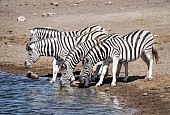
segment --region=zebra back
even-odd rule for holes
[[[70,51],[65,59],[66,60],[62,63],[65,64],[70,68],[67,68],[67,70],[69,70],[69,71],[74,69],[79,62],[84,58],[88,51],[94,47],[95,45],[100,43],[101,42],[106,40],[110,38],[110,36],[119,36],[119,34],[100,34],[99,36],[94,39],[88,40],[84,42],[79,44],[70,50]]]
[[[54,38],[62,38],[64,36],[73,38],[79,36],[80,36],[87,33],[94,31],[102,31],[106,33],[106,31],[103,27],[96,25],[92,25],[90,26],[89,26],[85,28],[79,30],[73,31],[60,32],[60,31],[54,29],[44,28],[37,28],[29,29],[31,33],[30,40],[30,42],[33,42],[41,39]]]
[[[141,54],[143,51],[152,53],[152,51],[154,40],[153,36],[149,31],[143,30],[138,30],[131,33],[121,37],[122,36],[112,36],[108,39],[107,40],[102,42],[94,47],[89,51],[85,57],[87,56],[87,58],[92,58],[90,59],[92,63],[93,64],[94,64],[98,62],[100,59],[100,61],[104,60],[113,56],[113,55],[118,56],[120,57],[120,61],[133,61],[137,59],[141,56]]]

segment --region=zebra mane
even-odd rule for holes
[[[34,31],[35,30],[43,30],[48,31],[46,30],[51,31],[55,31],[60,32],[58,30],[49,28],[41,27],[34,27],[32,30]],[[32,29],[30,29],[28,29],[30,30]]]
[[[146,31],[143,29],[139,29],[135,30],[131,32],[130,32],[127,34],[123,35],[123,37],[125,37],[132,34],[133,33],[135,33],[139,31]]]
[[[101,44],[102,42],[96,39],[97,42],[94,46],[89,49],[89,50],[82,59],[82,63],[84,64],[85,58],[86,58],[88,53],[97,45]]]

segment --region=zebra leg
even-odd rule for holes
[[[125,71],[125,78],[122,80],[125,82],[127,82],[128,76],[128,62],[126,62],[124,63]]]
[[[119,58],[115,56],[113,56],[113,65],[112,69],[113,77],[112,81],[111,86],[116,86],[116,73],[119,60]]]
[[[92,76],[92,81],[95,81],[98,76],[98,74],[100,70],[100,69],[102,66],[102,64],[97,64],[96,67],[97,65],[96,70],[93,77]]]
[[[141,57],[146,64],[147,64],[148,70],[148,75],[147,73],[148,80],[152,80],[153,79],[152,75],[153,61],[153,56],[149,53],[142,53]]]
[[[85,84],[84,87],[88,87],[91,80],[90,81],[90,76],[87,76],[85,80]]]
[[[122,62],[119,62],[118,65],[116,75],[116,79],[119,78],[120,72],[122,66]]]
[[[95,85],[98,86],[102,85],[104,77],[105,76],[109,65],[109,61],[105,61],[107,60],[103,61],[102,73],[101,73],[99,82]]]
[[[101,75],[102,73],[103,67],[105,64],[105,62],[103,60],[101,63],[100,69],[99,67],[98,75]]]
[[[152,80],[153,79],[152,75],[153,63],[153,59],[150,59],[149,62],[149,67],[148,80]]]
[[[62,60],[60,60],[54,59],[53,62],[53,76],[52,80],[48,81],[51,83],[54,83],[56,81],[57,75],[58,72],[61,64]]]

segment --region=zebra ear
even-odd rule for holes
[[[35,33],[33,29],[29,29],[30,33],[33,34]]]

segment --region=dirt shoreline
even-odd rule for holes
[[[141,29],[141,28],[152,32],[155,38],[155,42],[154,46],[158,51],[160,59],[158,64],[154,63],[153,72],[153,81],[144,80],[147,74],[147,68],[145,63],[140,59],[134,62],[129,63],[129,78],[127,83],[122,82],[122,78],[118,79],[117,86],[112,88],[110,87],[111,79],[106,80],[102,86],[96,88],[97,90],[109,93],[116,96],[121,96],[126,100],[129,107],[138,109],[139,111],[136,115],[148,115],[152,114],[157,115],[168,115],[170,112],[170,62],[170,11],[170,0],[155,0],[151,1],[149,0],[143,1],[125,0],[110,0],[111,4],[101,0],[61,0],[58,6],[51,5],[49,1],[43,0],[32,1],[20,0],[10,1],[0,0],[0,17],[1,21],[0,26],[0,71],[3,71],[18,75],[25,74],[29,71],[36,73],[40,76],[45,76],[52,73],[52,69],[51,67],[53,58],[49,57],[41,57],[37,63],[33,65],[33,68],[27,70],[24,66],[24,62],[26,58],[27,54],[25,46],[29,39],[30,34],[29,32],[29,28],[38,27],[50,27],[62,31],[67,31],[76,30],[94,24],[102,26],[110,33],[119,33],[123,35],[128,33],[134,30]],[[44,17],[41,15],[45,12],[50,12],[55,13],[55,16],[49,17]],[[19,16],[26,16],[26,21],[24,22],[16,21]],[[80,70],[81,66],[77,66],[76,70]],[[111,66],[109,69],[109,74],[111,77]],[[123,76],[124,72],[122,68],[121,75]],[[89,87],[95,88],[95,84]]]

